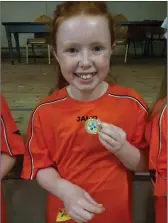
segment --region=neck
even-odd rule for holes
[[[108,87],[108,83],[103,81],[104,82],[101,82],[95,89],[88,91],[90,90],[86,91],[81,91],[71,85],[70,84],[67,88],[67,91],[70,97],[76,100],[83,101],[87,101],[94,100],[100,97],[106,92]]]

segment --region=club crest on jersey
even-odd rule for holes
[[[85,123],[85,129],[88,133],[92,134],[96,134],[97,133],[99,129],[98,130],[97,120],[95,119],[88,119]]]

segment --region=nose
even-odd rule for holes
[[[83,52],[82,51],[80,60],[79,64],[82,69],[87,69],[91,67],[92,65],[92,63],[90,55],[88,51],[87,50]]]

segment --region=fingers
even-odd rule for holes
[[[100,134],[99,135],[99,139],[103,146],[109,150],[111,151],[111,149],[112,145],[108,143],[102,138]]]
[[[98,204],[88,193],[79,187],[75,185],[72,185],[74,192],[73,196],[67,196],[65,200],[64,201],[64,205],[67,212],[71,217],[71,218],[77,222],[82,222],[80,223],[86,222],[92,219],[96,213],[97,214],[98,214],[105,210],[102,204]]]
[[[100,132],[99,135],[99,140],[102,141],[106,142],[109,146],[113,147],[117,147],[120,146],[120,143],[111,137],[106,134],[105,134],[102,132]]]
[[[73,213],[69,213],[69,214],[74,221],[78,223],[88,222],[86,221],[88,220],[85,220],[78,215],[79,214]]]
[[[82,221],[86,222],[90,220],[94,217],[94,213],[91,213],[86,210],[85,211],[82,207],[78,212],[78,214],[82,220]]]
[[[88,202],[99,207],[103,207],[103,204],[100,204],[95,201],[89,194],[90,193],[84,192],[84,196]]]
[[[89,202],[88,200],[84,199],[80,202],[80,206],[87,211],[91,213],[93,213],[98,214],[103,212],[104,211],[104,207],[103,206],[99,206],[94,204],[94,205]]]
[[[109,125],[106,126],[106,124],[103,124],[100,132],[101,132],[107,135],[116,140],[120,141],[121,136],[120,135],[113,126]]]
[[[117,141],[121,141],[121,137],[122,138],[120,133],[121,129],[118,127],[114,125],[103,122],[99,120],[98,121],[98,126],[102,126],[99,128],[99,134],[100,132],[105,134],[109,136]]]
[[[78,222],[86,222],[90,220],[94,217],[94,214],[89,212],[85,210],[81,207],[77,206],[79,207],[77,207],[71,212],[69,214],[72,218],[74,220]]]

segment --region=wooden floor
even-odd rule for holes
[[[50,65],[47,64],[47,60],[40,60],[35,64],[31,63],[27,66],[24,61],[20,64],[11,65],[9,61],[3,61],[1,66],[2,76],[1,82],[2,84],[2,92],[6,99],[12,112],[13,116],[19,127],[22,133],[24,133],[26,129],[29,116],[32,109],[41,98],[45,97],[50,89],[56,82],[57,78],[56,75],[54,62]],[[155,98],[158,92],[161,83],[162,77],[165,71],[164,59],[158,59],[149,59],[148,60],[140,59],[131,60],[126,64],[120,59],[114,59],[114,65],[113,63],[112,73],[117,83],[123,85],[136,89],[145,99],[149,106]]]

